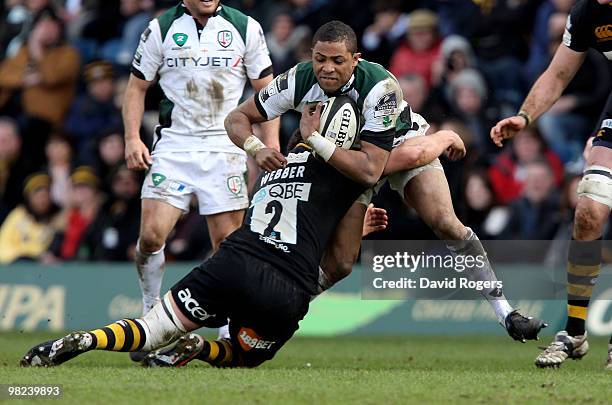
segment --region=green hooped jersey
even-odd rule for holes
[[[272,66],[262,29],[257,21],[234,9],[226,6],[219,6],[214,15],[209,18],[205,26],[201,26],[190,14],[183,4],[179,4],[151,21],[148,27],[142,34],[132,65],[132,73],[143,80],[152,81],[159,77],[159,83],[164,94],[160,107],[159,125],[156,129],[154,153],[204,150],[221,152],[244,153],[241,149],[235,146],[228,137],[223,124],[225,118],[230,111],[238,105],[247,79],[258,79],[272,74]]]
[[[387,150],[391,150],[395,133],[396,122],[401,112],[403,96],[396,78],[381,65],[360,59],[350,79],[337,93],[346,95],[355,100],[361,112],[363,125],[360,134],[360,139],[378,146]],[[259,112],[268,119],[274,119],[289,110],[302,111],[306,105],[316,102],[324,101],[332,96],[325,93],[317,82],[313,68],[312,62],[303,62],[277,77],[256,95],[255,100]]]

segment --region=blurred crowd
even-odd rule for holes
[[[584,162],[582,152],[585,141],[593,132],[610,89],[611,75],[606,58],[590,51],[585,62],[558,102],[533,125],[500,150],[488,138],[489,129],[500,118],[516,114],[528,89],[546,67],[563,37],[567,16],[575,0],[372,0],[228,0],[221,3],[240,9],[262,23],[276,75],[310,57],[311,35],[322,23],[335,18],[346,22],[357,31],[363,58],[382,64],[399,79],[407,103],[430,122],[432,131],[451,128],[461,135],[469,154],[459,162],[443,161],[458,216],[483,239],[569,239],[577,188]],[[45,263],[68,260],[131,260],[138,235],[142,174],[126,169],[120,111],[132,57],[147,22],[178,0],[4,0],[0,7],[0,249],[0,264],[21,260],[38,260]],[[389,239],[435,239],[433,235],[389,188],[383,188],[373,202],[389,211],[389,229],[370,237]],[[169,260],[193,260],[205,257],[210,247],[204,220],[193,210],[182,218],[166,246]],[[141,137],[148,143],[156,123],[160,91],[156,88],[148,93]],[[299,122],[298,114],[288,114],[282,117],[281,142],[283,146]]]

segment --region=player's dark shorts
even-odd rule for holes
[[[610,93],[603,111],[600,116],[598,123],[598,127],[595,133],[595,137],[593,141],[593,146],[602,146],[612,148],[612,93]]]
[[[171,288],[171,293],[178,307],[185,316],[197,324],[208,327],[218,327],[223,325],[230,319],[229,327],[234,355],[234,366],[254,367],[271,358],[292,336],[298,328],[298,323],[308,311],[310,296],[293,281],[269,264],[238,250],[222,245],[219,251],[211,258],[196,268]]]

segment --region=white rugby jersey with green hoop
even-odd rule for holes
[[[261,27],[257,21],[230,7],[221,5],[203,28],[182,4],[178,4],[152,21],[142,35],[132,65],[132,73],[141,79],[151,81],[158,77],[164,96],[160,104],[159,120],[153,152],[212,151],[244,154],[242,150],[234,145],[228,137],[223,124],[226,115],[238,105],[247,79],[259,79],[272,74],[272,65]]]
[[[360,59],[349,81],[334,94],[327,94],[322,90],[317,81],[313,69],[312,62],[304,62],[295,66],[288,71],[278,76],[255,96],[255,101],[260,114],[268,119],[274,119],[289,110],[302,111],[307,104],[324,101],[333,96],[340,94],[346,95],[355,100],[361,112],[363,125],[360,134],[360,139],[378,146],[386,150],[391,150],[395,133],[396,122],[401,112],[403,98],[401,89],[396,78],[381,65]]]

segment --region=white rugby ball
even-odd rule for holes
[[[354,144],[357,138],[360,127],[360,113],[355,101],[347,96],[338,96],[330,98],[323,103],[320,119],[319,133],[323,136],[336,144],[336,146],[345,149],[350,149]]]

